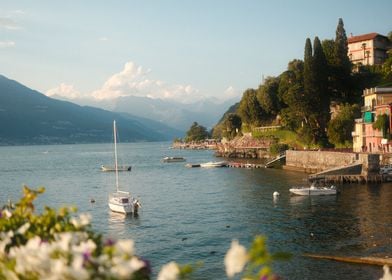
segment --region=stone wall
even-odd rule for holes
[[[286,150],[286,163],[285,168],[303,171],[310,173],[317,173],[322,171],[341,167],[341,170],[330,170],[330,172],[322,174],[338,174],[339,172],[342,174],[353,174],[353,172],[365,176],[379,174],[380,166],[380,154],[354,153],[333,152],[321,151],[300,151]],[[362,165],[359,171],[356,166],[348,166],[356,163],[360,163]]]
[[[296,169],[311,173],[320,172],[327,169],[353,164],[359,160],[358,154],[354,153],[331,152],[325,151],[302,151],[286,150],[286,163],[285,168],[290,169]]]
[[[379,174],[380,168],[380,155],[378,154],[359,154],[359,158],[362,163],[362,170],[361,174],[366,176],[368,175]]]

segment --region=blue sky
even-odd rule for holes
[[[252,1],[248,0],[238,1],[219,0],[125,1],[70,0],[64,1],[1,0],[0,5],[0,73],[41,92],[76,96],[108,98],[126,94],[144,95],[155,97],[182,99],[204,96],[226,97],[241,93],[248,88],[255,88],[262,82],[262,76],[276,76],[285,70],[288,62],[296,58],[302,59],[306,38],[334,39],[338,18],[343,18],[347,36],[375,32],[385,35],[392,30],[392,0],[382,0],[370,2],[365,0],[293,1]]]

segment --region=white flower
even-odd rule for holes
[[[29,229],[30,225],[30,223],[26,223],[20,227],[17,231],[17,233],[21,234],[22,235]]]
[[[77,228],[79,228],[87,225],[90,224],[91,219],[91,215],[87,213],[82,213],[81,215],[80,213],[79,219],[74,217],[73,216],[70,220],[70,224],[71,223]]]
[[[71,279],[89,279],[89,274],[87,270],[85,270],[83,266],[84,260],[82,255],[78,255],[80,256],[74,256],[71,267],[69,268],[68,273],[71,277]]]
[[[161,271],[159,272],[157,280],[177,280],[179,276],[180,272],[180,270],[178,266],[175,262],[170,262],[162,267]]]
[[[90,238],[89,240],[81,242],[79,245],[75,245],[72,247],[72,251],[76,253],[82,254],[87,253],[91,253],[96,249],[96,245]]]
[[[113,275],[118,278],[123,279],[129,279],[132,274],[140,269],[145,266],[144,262],[135,257],[134,257],[130,259],[126,259],[119,257],[114,257],[113,260],[113,264],[110,270]]]
[[[0,233],[0,258],[6,255],[5,249],[7,245],[11,242],[11,238],[12,238],[14,234],[13,231],[8,231],[7,233],[1,232]]]
[[[248,260],[247,252],[245,247],[239,244],[238,240],[233,240],[231,244],[231,247],[226,254],[224,261],[226,269],[226,273],[229,278],[233,277],[236,273],[242,272],[242,271]]]
[[[384,273],[383,277],[378,280],[392,280],[392,275],[390,271],[390,268],[386,265],[383,266]]]
[[[126,254],[129,255],[133,255],[134,247],[134,241],[129,239],[127,240],[118,240],[115,245],[116,253],[118,255],[122,255]]]
[[[80,222],[82,226],[85,226],[90,224],[91,219],[91,215],[87,213],[83,213],[81,214],[80,215]]]
[[[54,275],[63,275],[66,273],[67,269],[67,264],[65,259],[64,259],[58,258],[60,259],[51,259],[51,273]]]
[[[2,216],[3,214],[6,218],[10,218],[12,215],[12,214],[8,209],[4,209],[2,212]]]
[[[13,247],[10,250],[9,256],[15,259],[16,263],[15,268],[16,273],[24,274],[33,271],[40,272],[44,272],[50,269],[49,263],[51,249],[49,243],[42,243],[40,238],[37,236],[28,241],[25,246]]]
[[[73,236],[72,237],[72,233],[68,232],[65,232],[60,234],[55,237],[57,242],[54,245],[60,249],[60,250],[64,251],[68,251],[70,246],[71,241]]]

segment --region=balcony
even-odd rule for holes
[[[373,110],[372,106],[368,105],[364,106],[361,107],[361,112],[366,112],[373,111]]]

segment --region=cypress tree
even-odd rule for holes
[[[304,96],[303,94],[304,100],[304,108],[303,108],[306,113],[310,113],[310,109],[313,103],[314,94],[314,87],[313,89],[314,81],[313,60],[311,40],[307,37],[305,45],[304,58],[304,71],[303,75],[304,83]]]
[[[350,73],[351,71],[351,65],[350,61],[348,57],[348,43],[346,33],[344,28],[344,24],[342,18],[339,18],[339,19],[336,31],[335,44],[335,63],[343,68],[346,72]]]
[[[335,93],[335,97],[340,99],[347,100],[349,95],[351,80],[351,63],[348,57],[348,43],[343,21],[340,17],[339,20],[336,31],[335,43],[334,56],[334,61],[332,77],[333,89]]]
[[[317,117],[319,129],[319,137],[326,138],[326,131],[327,123],[330,117],[329,114],[330,98],[328,88],[328,65],[327,60],[325,55],[320,41],[318,37],[315,37],[313,46],[314,48],[313,61],[313,65],[312,69],[314,74],[314,78],[312,87],[315,91],[313,94],[315,95],[314,102],[315,100],[314,106],[318,108],[317,112],[318,116]]]

